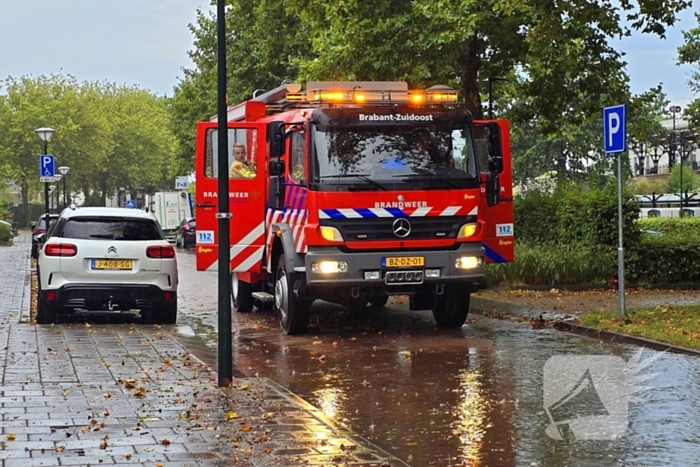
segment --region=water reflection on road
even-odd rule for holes
[[[286,386],[322,410],[325,414],[415,466],[586,465],[695,465],[700,457],[699,383],[700,365],[694,357],[664,354],[648,368],[648,373],[659,373],[644,384],[654,388],[640,393],[643,402],[630,405],[630,428],[621,439],[609,441],[576,441],[569,443],[549,438],[544,431],[550,422],[543,408],[543,367],[553,355],[614,355],[629,359],[638,348],[607,344],[549,330],[533,330],[525,325],[477,317],[459,331],[436,330],[429,312],[410,312],[404,303],[392,301],[386,311],[372,318],[357,319],[338,306],[322,303],[314,305],[310,334],[303,336],[283,336],[272,313],[233,314],[234,360],[237,369],[249,376],[266,376]],[[216,352],[216,273],[196,273],[192,254],[180,254],[180,323],[189,324]]]

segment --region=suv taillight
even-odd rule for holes
[[[71,257],[77,255],[77,246],[73,244],[59,243],[47,243],[44,248],[44,254],[47,256],[52,256]]]
[[[175,252],[172,246],[168,245],[166,246],[149,246],[146,251],[147,257],[152,258],[175,258]]]

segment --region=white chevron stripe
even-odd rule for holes
[[[456,214],[461,208],[460,206],[450,206],[452,207],[447,207],[441,214],[440,212],[440,216],[452,216]]]
[[[250,269],[262,258],[262,253],[264,248],[265,247],[261,245],[245,260],[233,270],[236,272],[246,272]]]
[[[295,248],[297,252],[301,252],[302,251],[302,247],[304,243],[305,234],[303,229],[301,229],[296,243]]]
[[[331,217],[322,210],[319,209],[319,218],[322,219],[330,219]]]
[[[346,218],[363,218],[361,217],[363,216],[353,209],[337,209],[339,213],[345,217]]]
[[[478,215],[478,206],[476,206],[470,211],[468,215],[471,216],[472,216]]]
[[[230,251],[230,259],[232,260],[242,252],[245,248],[251,244],[261,236],[265,234],[265,223],[263,222],[257,226],[235,245],[231,246]],[[207,269],[208,270],[218,270],[218,259]]]
[[[411,215],[411,217],[423,217],[427,215],[433,207],[422,207],[415,210]]]
[[[388,218],[395,217],[389,212],[383,208],[371,208],[368,210],[373,213],[379,217],[385,218],[390,217]]]

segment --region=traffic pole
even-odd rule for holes
[[[618,277],[619,299],[619,313],[621,317],[625,317],[625,290],[624,267],[624,256],[623,233],[623,206],[622,183],[622,158],[625,152],[619,152],[617,157],[618,187],[618,238],[619,242],[618,251]]]
[[[226,73],[226,53],[225,0],[217,0],[217,34],[218,128],[217,134],[218,140],[218,238],[218,381],[219,387],[229,387],[232,383],[232,350],[230,282],[230,220],[228,188],[229,181],[228,172],[228,139],[226,90],[227,86]]]

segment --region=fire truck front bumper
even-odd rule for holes
[[[455,250],[412,250],[377,252],[368,252],[358,251],[346,252],[336,247],[310,247],[305,257],[306,284],[311,288],[346,287],[383,288],[390,293],[398,293],[412,286],[454,283],[462,283],[467,287],[474,289],[485,288],[485,250],[480,243],[463,243]]]

